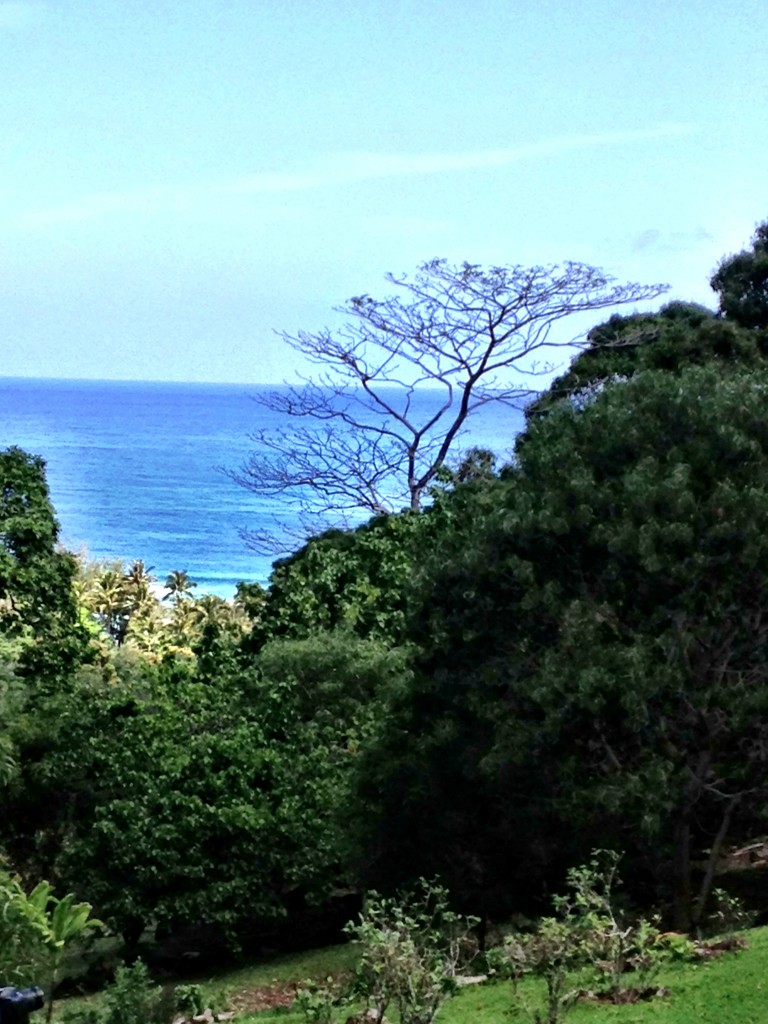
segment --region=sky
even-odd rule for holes
[[[432,257],[483,264],[546,264],[572,260],[596,264],[622,280],[670,283],[669,297],[715,304],[707,281],[721,257],[745,247],[757,223],[768,217],[768,8],[767,0],[643,0],[591,0],[586,5],[561,0],[297,0],[0,0],[0,375],[13,376],[260,383],[279,381],[302,369],[276,331],[314,330],[340,322],[333,308],[354,294],[388,295],[385,272],[409,272]]]

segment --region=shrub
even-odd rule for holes
[[[334,1007],[341,1004],[342,1000],[334,984],[333,978],[329,976],[321,983],[310,980],[305,981],[298,989],[293,1005],[303,1013],[308,1024],[332,1024]]]
[[[457,990],[456,973],[466,938],[477,920],[462,917],[449,910],[447,890],[436,883],[420,879],[413,891],[389,899],[371,891],[359,923],[347,926],[348,934],[362,945],[362,954],[353,984],[355,994],[367,1000],[375,1015],[374,1021],[380,1024],[388,1007],[393,1004],[402,1024],[432,1024],[440,1008]]]
[[[162,989],[152,983],[146,965],[138,959],[131,967],[122,966],[117,969],[114,983],[106,989],[103,1010],[98,1024],[168,1024],[174,1015],[173,993]]]
[[[711,908],[706,918],[704,930],[710,934],[725,936],[752,926],[755,918],[755,914],[746,909],[742,901],[737,897],[720,888],[714,888],[711,894]]]
[[[693,946],[683,937],[673,946],[661,935],[656,920],[641,918],[631,923],[616,909],[615,890],[619,883],[618,868],[619,856],[611,851],[595,851],[589,862],[567,872],[567,892],[553,899],[556,916],[543,918],[533,933],[507,936],[504,949],[495,951],[495,962],[500,971],[515,979],[527,974],[542,978],[546,987],[545,1008],[528,1007],[533,1024],[559,1024],[587,985],[593,985],[598,993],[614,1002],[623,1002],[629,989],[645,991],[661,966],[674,956],[689,955]]]
[[[175,1010],[189,1018],[203,1013],[207,1005],[204,992],[200,985],[194,984],[184,984],[175,986],[174,993],[174,1004]]]

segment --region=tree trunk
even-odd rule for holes
[[[145,925],[143,919],[136,917],[130,917],[124,921],[121,930],[121,934],[124,945],[124,950],[123,955],[126,963],[130,965],[134,963],[138,957],[138,948]]]
[[[716,837],[711,848],[705,872],[696,901],[693,908],[692,919],[692,926],[699,928],[712,887],[717,863],[727,836],[733,814],[741,800],[741,794],[737,794],[728,802]]]
[[[674,831],[673,861],[674,909],[673,923],[676,931],[687,932],[691,929],[691,882],[690,851],[690,812],[686,809],[676,821]]]

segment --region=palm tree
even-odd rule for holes
[[[194,601],[194,608],[198,623],[203,627],[211,625],[222,627],[230,623],[232,609],[223,598],[211,594],[207,594]]]
[[[171,600],[175,606],[185,600],[191,597],[191,590],[197,586],[197,583],[190,579],[187,570],[173,570],[167,576],[164,585],[167,592],[162,598],[164,601]]]
[[[151,589],[152,584],[157,582],[157,578],[151,575],[153,567],[146,567],[143,560],[139,559],[134,561],[124,575],[126,589],[132,603],[131,612],[135,614],[141,611],[154,601]]]
[[[99,575],[90,589],[89,604],[107,634],[120,646],[125,638],[131,610],[129,597],[126,591],[125,578],[124,574],[115,568],[108,568]]]
[[[166,626],[163,620],[158,602],[153,600],[144,605],[141,609],[131,615],[125,639],[126,643],[147,654],[160,654],[166,642]]]

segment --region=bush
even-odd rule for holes
[[[422,879],[412,892],[386,899],[375,892],[370,892],[359,923],[347,926],[348,934],[362,945],[362,954],[353,985],[354,994],[365,999],[376,1015],[374,1020],[379,1024],[390,1004],[396,1008],[401,1024],[432,1024],[440,1008],[457,990],[456,974],[468,935],[477,920],[458,916],[449,910],[447,889]]]
[[[755,914],[746,909],[742,901],[721,888],[714,888],[711,894],[711,909],[705,920],[704,931],[710,934],[725,936],[750,927],[754,924]]]
[[[132,967],[121,966],[117,970],[114,983],[105,990],[103,1006],[99,1009],[90,1007],[65,1009],[59,1017],[59,1024],[170,1024],[175,1014],[175,995],[172,989],[164,989],[152,983],[147,968],[139,959]]]
[[[553,898],[556,916],[543,918],[534,933],[507,936],[503,950],[495,951],[495,963],[500,972],[516,979],[526,974],[542,978],[546,987],[545,1009],[528,1007],[533,1024],[559,1024],[587,985],[594,987],[598,995],[617,1003],[624,1002],[628,991],[645,992],[663,964],[674,956],[690,954],[693,945],[680,935],[675,945],[665,942],[655,920],[641,918],[631,923],[617,910],[614,891],[619,883],[618,868],[619,856],[611,851],[595,851],[589,862],[567,872],[567,894]]]
[[[334,986],[333,978],[329,976],[323,984],[310,980],[305,981],[297,990],[293,1006],[302,1012],[308,1024],[332,1024],[334,1007],[340,1005],[344,1001]]]

